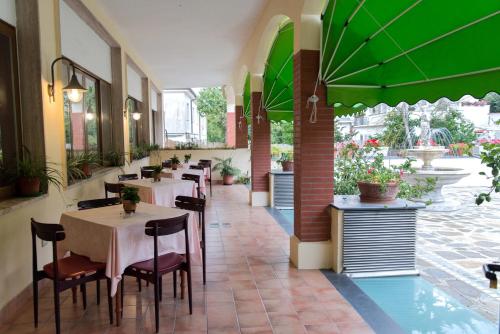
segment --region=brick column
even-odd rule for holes
[[[260,114],[263,118],[259,121],[257,118],[261,104],[262,92],[252,92],[251,97],[252,130],[251,145],[251,181],[252,185],[251,192],[251,206],[265,206],[269,205],[269,174],[271,167],[271,136],[270,123],[267,119],[265,111],[261,110]]]
[[[235,119],[237,118],[235,112],[227,112],[226,115],[226,143],[228,147],[235,147],[235,138],[236,132],[235,134],[236,128]]]
[[[329,205],[333,200],[334,136],[333,109],[326,106],[326,88],[321,84],[315,94],[320,98],[317,107],[317,122],[313,124],[309,122],[312,107],[307,108],[307,98],[313,94],[319,67],[319,51],[302,50],[294,55],[294,218],[294,234],[291,238],[291,260],[299,268],[327,268],[331,257],[331,221],[329,215]]]
[[[236,131],[235,136],[235,148],[248,148],[248,127],[246,119],[243,114],[243,106],[238,106],[238,104],[235,108],[235,127]],[[241,120],[241,126],[240,128],[239,124]]]

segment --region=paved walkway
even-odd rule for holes
[[[207,286],[203,287],[201,280],[201,268],[195,266],[193,276],[194,307],[193,315],[188,315],[187,300],[173,299],[171,274],[164,278],[164,296],[161,306],[160,333],[287,333],[323,333],[362,334],[373,332],[352,307],[336,290],[320,271],[314,270],[299,271],[289,265],[289,237],[264,208],[252,208],[248,206],[248,190],[238,185],[230,187],[216,186],[207,211],[208,229],[207,243],[208,249],[208,264]],[[88,287],[89,303],[87,310],[83,311],[80,303],[76,305],[72,304],[70,294],[65,292],[62,302],[62,329],[63,334],[120,333],[154,333],[154,320],[153,287],[145,288],[139,294],[134,279],[127,278],[125,287],[124,318],[121,328],[110,327],[107,315],[107,305],[104,297],[99,307],[92,303],[95,289],[93,284]],[[27,304],[24,312],[7,327],[0,327],[0,332],[5,334],[54,333],[52,294],[47,288],[41,297],[40,326],[38,330],[33,330],[32,303]]]

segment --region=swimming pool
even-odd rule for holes
[[[498,327],[494,324],[474,311],[468,309],[456,300],[420,277],[416,276],[405,276],[401,277],[365,278],[352,279],[363,292],[376,302],[382,309],[408,333],[417,334],[499,334]]]

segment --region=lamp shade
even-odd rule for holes
[[[63,88],[63,91],[65,91],[70,101],[76,103],[81,101],[83,97],[83,93],[87,91],[79,82],[75,73],[73,73],[71,79],[68,84],[68,85]]]
[[[137,121],[140,120],[140,119],[142,115],[142,113],[138,112],[133,112],[132,114],[132,118]]]

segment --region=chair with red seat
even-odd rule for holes
[[[182,216],[166,219],[147,221],[145,228],[145,235],[153,237],[154,249],[154,254],[153,258],[148,260],[139,262],[131,265],[125,269],[121,286],[122,304],[123,302],[123,289],[125,276],[130,276],[146,280],[154,285],[155,309],[155,315],[156,333],[159,329],[159,303],[162,293],[162,276],[169,273],[173,273],[174,281],[174,298],[176,295],[176,276],[178,270],[187,272],[188,296],[190,314],[192,314],[192,295],[191,278],[190,257],[188,227],[188,221],[189,213]],[[185,243],[185,253],[184,255],[173,252],[162,255],[159,255],[158,242],[158,238],[162,236],[170,235],[184,231]]]
[[[92,262],[89,258],[74,254],[58,260],[57,251],[57,242],[65,239],[65,234],[63,226],[59,224],[43,224],[36,221],[32,218],[31,221],[32,243],[33,269],[34,325],[38,328],[38,282],[43,279],[47,278],[53,281],[56,333],[60,334],[60,292],[80,286],[82,291],[84,310],[86,307],[86,291],[85,284],[92,281],[98,281],[102,279],[106,279],[108,292],[108,307],[110,322],[113,323],[113,317],[111,293],[111,280],[105,276],[106,263]],[[53,262],[45,265],[42,270],[38,270],[36,241],[37,237],[48,242],[52,242]]]

